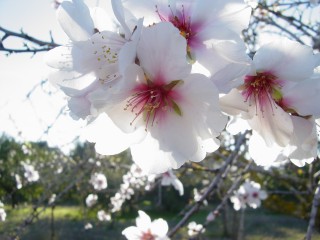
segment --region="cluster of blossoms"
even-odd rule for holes
[[[205,232],[205,228],[201,224],[197,224],[197,223],[193,221],[189,223],[187,227],[188,227],[188,235],[191,237],[196,236],[201,233],[204,233]]]
[[[221,145],[217,138],[225,127],[228,119],[224,113],[247,122],[253,133],[249,145],[250,156],[259,164],[266,165],[277,160],[289,159],[300,167],[316,158],[317,142],[315,119],[320,117],[320,109],[317,105],[320,99],[320,74],[313,71],[320,63],[319,54],[314,54],[311,48],[289,40],[284,39],[262,46],[257,52],[252,60],[246,55],[246,47],[240,36],[241,31],[247,27],[250,19],[251,8],[242,0],[215,1],[185,1],[179,0],[171,1],[109,0],[106,9],[96,8],[90,9],[80,0],[61,2],[57,12],[58,20],[71,41],[68,44],[51,50],[46,57],[48,65],[58,70],[49,75],[49,80],[63,91],[69,97],[68,104],[71,116],[88,120],[88,125],[84,134],[89,141],[95,142],[96,152],[107,155],[116,154],[130,147],[133,161],[147,174],[157,174],[166,172],[171,169],[177,169],[187,161],[201,162],[207,153],[214,152]],[[104,11],[113,9],[113,18]]]
[[[104,155],[116,154],[130,147],[133,161],[145,172],[149,174],[164,173],[171,169],[177,169],[188,160],[198,162],[203,160],[207,153],[215,152],[221,144],[217,138],[225,127],[228,119],[220,110],[219,101],[219,93],[227,92],[238,84],[250,69],[250,60],[246,53],[246,47],[240,36],[241,31],[248,26],[251,9],[241,0],[219,2],[203,1],[170,1],[169,5],[163,1],[132,1],[109,0],[115,19],[110,19],[103,9],[90,9],[80,0],[74,0],[61,3],[57,11],[58,20],[71,41],[67,45],[53,49],[47,54],[47,63],[58,70],[49,76],[49,80],[70,97],[68,103],[71,115],[76,119],[87,119],[89,123],[85,135],[88,140],[95,143],[96,151]]]
[[[37,182],[39,179],[40,178],[39,173],[38,171],[33,168],[35,167],[26,163],[23,163],[24,172],[24,176],[27,181],[27,182],[31,183],[32,182]],[[16,177],[17,187],[19,190],[21,183],[20,177]]]
[[[121,207],[126,200],[130,200],[133,195],[135,194],[135,190],[138,190],[142,188],[147,191],[152,190],[156,182],[159,178],[161,186],[168,186],[172,185],[179,193],[181,197],[184,193],[184,188],[182,183],[174,174],[172,170],[166,172],[161,174],[150,174],[148,175],[144,172],[134,163],[130,168],[130,169],[123,177],[123,182],[120,186],[119,190],[114,196],[110,198],[112,207],[112,212],[116,212],[121,210]]]
[[[261,188],[260,184],[253,181],[246,180],[244,184],[240,186],[238,190],[234,192],[234,197],[233,195],[230,199],[233,204],[234,209],[238,211],[238,210],[246,208],[246,204],[247,205],[254,209],[260,207],[261,203],[261,200],[263,200],[267,198],[267,193],[263,190],[259,189]]]
[[[151,187],[151,184],[154,183],[155,177],[155,175],[151,175],[147,176],[136,164],[133,164],[130,168],[130,170],[121,178],[123,178],[123,182],[120,186],[120,188],[118,192],[112,197],[110,199],[112,207],[111,212],[116,212],[121,210],[121,206],[123,205],[126,200],[130,200],[133,195],[134,195],[135,191],[133,190],[143,188],[148,191]]]

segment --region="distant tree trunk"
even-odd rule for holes
[[[229,208],[228,203],[225,203],[223,207],[224,211],[223,212],[223,236],[228,237],[230,237],[230,225],[229,227],[230,223]]]
[[[243,240],[244,238],[244,215],[245,209],[241,208],[240,213],[239,221],[238,225],[237,238],[235,239],[239,240]]]

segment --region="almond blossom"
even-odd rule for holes
[[[253,130],[253,136],[249,143],[249,152],[252,158],[260,165],[267,165],[279,158],[289,158],[291,161],[299,166],[303,166],[305,162],[310,162],[316,157],[317,147],[317,138],[316,133],[315,118],[319,117],[320,111],[318,104],[320,100],[320,75],[313,72],[315,67],[320,64],[320,54],[313,54],[312,48],[304,46],[299,43],[286,39],[282,39],[263,46],[258,50],[253,59],[252,68],[251,73],[246,76],[243,80],[243,84],[220,99],[224,110],[228,114],[245,119]],[[266,152],[270,153],[267,158]]]
[[[112,18],[108,18],[109,15],[102,8],[89,9],[82,0],[75,0],[71,1],[65,1],[61,3],[57,11],[57,17],[61,26],[70,39],[70,43],[53,49],[46,54],[46,61],[49,66],[58,70],[49,75],[49,81],[60,89],[69,97],[68,104],[71,116],[76,119],[80,118],[84,119],[92,115],[91,110],[91,104],[88,98],[88,94],[100,88],[110,88],[117,82],[122,70],[118,63],[120,61],[123,68],[129,63],[134,62],[135,54],[135,48],[139,33],[138,21],[130,29],[127,25],[123,15],[121,15],[121,5],[114,3],[114,9],[115,17],[121,24],[121,32],[117,32],[113,27]]]
[[[93,206],[97,203],[98,199],[98,195],[94,194],[90,194],[86,197],[85,201],[88,208],[89,206],[89,208]]]
[[[166,221],[161,218],[151,221],[150,217],[144,212],[140,210],[138,211],[139,215],[140,216],[136,218],[136,226],[132,226],[127,228],[122,231],[122,234],[129,240],[141,240],[148,239],[161,240],[165,240],[170,239],[165,235],[167,235],[168,229],[168,225]]]
[[[105,175],[101,173],[94,173],[91,177],[89,182],[91,183],[94,189],[100,191],[107,188],[107,179]]]
[[[242,208],[246,208],[246,205],[250,206],[250,207],[256,209],[254,208],[260,207],[261,203],[261,200],[263,200],[267,198],[267,193],[263,190],[259,189],[261,188],[260,184],[253,181],[246,180],[244,184],[240,186],[240,188],[234,193],[235,195],[230,198],[230,199],[233,204],[234,209],[238,211]]]
[[[145,173],[163,173],[172,168],[179,168],[186,160],[197,161],[203,160],[207,152],[213,152],[220,146],[217,137],[225,126],[227,119],[220,111],[218,103],[218,93],[214,85],[205,75],[190,73],[191,67],[187,64],[185,56],[186,42],[185,38],[181,36],[179,31],[169,23],[160,23],[143,29],[137,48],[137,55],[140,66],[133,64],[128,66],[121,81],[121,85],[114,94],[107,94],[103,91],[90,94],[90,99],[97,112],[105,112],[110,119],[108,127],[114,126],[113,134],[106,134],[112,130],[102,132],[103,126],[89,131],[92,135],[91,141],[96,142],[96,151],[102,154],[115,153],[114,147],[115,143],[119,143],[118,151],[120,151],[130,147],[133,160]]]

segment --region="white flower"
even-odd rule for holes
[[[35,182],[39,180],[39,175],[38,171],[34,169],[34,166],[30,165],[24,163],[23,165],[24,169],[24,176],[28,182]]]
[[[139,215],[140,216],[136,218],[136,226],[132,226],[127,228],[122,231],[122,234],[129,240],[141,240],[148,239],[161,240],[165,240],[169,239],[166,235],[168,231],[168,225],[166,221],[161,218],[155,220],[151,222],[151,220],[149,216],[144,212],[140,210],[139,212],[138,210]]]
[[[172,170],[170,170],[162,174],[161,183],[162,186],[168,186],[172,185],[179,193],[181,197],[184,193],[184,188],[182,183],[174,174]]]
[[[97,217],[99,220],[100,221],[110,221],[111,219],[111,215],[106,213],[104,210],[99,210],[97,213]]]
[[[85,202],[86,202],[87,207],[89,207],[89,208],[96,204],[98,199],[98,195],[94,194],[89,194],[86,198]]]
[[[90,223],[86,223],[84,227],[85,230],[88,230],[93,228],[93,225]]]
[[[261,200],[263,200],[267,198],[267,193],[263,190],[259,189],[261,188],[260,184],[253,181],[246,180],[244,184],[240,186],[238,190],[234,193],[235,195],[230,198],[231,202],[233,203],[234,209],[238,211],[242,208],[246,208],[246,204],[247,205],[255,209],[255,208],[260,207],[261,203]]]
[[[252,72],[244,78],[242,86],[234,90],[220,99],[225,112],[231,115],[240,117],[248,121],[249,125],[254,130],[252,138],[256,139],[261,137],[264,141],[250,141],[249,148],[250,155],[259,164],[263,165],[266,160],[265,151],[273,152],[273,157],[266,161],[268,164],[277,159],[280,154],[286,157],[296,164],[302,166],[306,162],[310,162],[316,156],[317,146],[315,122],[314,117],[320,116],[320,109],[318,106],[320,99],[320,75],[314,73],[314,68],[320,64],[320,55],[314,55],[312,48],[308,47],[287,39],[282,39],[263,46],[258,50],[253,59]]]
[[[205,228],[201,224],[197,224],[197,223],[193,221],[189,223],[187,227],[188,227],[188,234],[190,237],[198,235],[199,233],[203,233],[205,232]]]
[[[161,23],[143,29],[137,50],[140,66],[133,64],[128,67],[122,80],[122,85],[117,93],[112,96],[105,93],[90,95],[94,106],[96,101],[101,108],[101,102],[105,101],[105,106],[99,111],[105,111],[110,119],[106,118],[104,126],[110,131],[104,131],[101,124],[98,130],[91,129],[92,138],[90,140],[96,142],[96,151],[102,154],[115,153],[115,148],[120,152],[130,147],[133,160],[146,174],[161,173],[173,168],[177,169],[188,160],[197,162],[203,160],[208,152],[214,152],[219,146],[218,136],[226,124],[226,116],[221,114],[218,103],[218,93],[215,87],[208,78],[200,74],[190,74],[190,67],[187,63],[185,57],[186,40],[180,34],[178,30],[168,23]]]
[[[0,221],[3,222],[6,220],[6,215],[7,217],[5,210],[2,208],[0,208]]]
[[[105,175],[101,173],[95,173],[91,176],[90,181],[90,183],[93,185],[94,189],[99,191],[104,189],[107,188],[107,179]]]
[[[102,88],[110,89],[116,84],[121,72],[126,65],[134,62],[136,43],[138,39],[139,27],[135,32],[133,29],[136,25],[129,29],[123,16],[115,14],[125,31],[124,37],[117,32],[110,31],[112,19],[108,19],[108,15],[103,9],[97,8],[90,10],[82,0],[74,0],[70,2],[62,2],[57,11],[57,17],[61,26],[70,39],[70,43],[64,46],[58,47],[48,52],[46,56],[46,61],[49,66],[58,70],[49,75],[49,81],[54,85],[61,89],[69,97],[68,104],[71,116],[76,119],[80,118],[84,119],[92,115],[91,110],[91,104],[88,98],[89,94]],[[121,9],[116,9],[115,13],[121,12]],[[121,5],[117,4],[117,8],[121,8]]]

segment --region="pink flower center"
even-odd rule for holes
[[[150,231],[149,229],[147,232],[143,233],[142,238],[141,236],[141,240],[155,240],[155,238]]]
[[[169,14],[164,14],[159,12],[157,5],[156,8],[156,12],[162,22],[170,22],[178,29],[179,29],[181,35],[186,39],[187,43],[187,53],[190,59],[192,59],[192,57],[191,48],[196,46],[198,42],[197,40],[196,33],[200,26],[200,24],[194,23],[191,22],[191,19],[184,7],[184,5],[181,5],[181,9],[179,11],[178,9],[174,12],[170,6],[170,5],[167,6],[171,9]]]
[[[252,195],[253,198],[258,198],[259,194],[257,192],[253,192]]]
[[[170,14],[166,17],[160,13],[156,5],[156,11],[161,21],[166,22],[171,22],[174,26],[180,30],[180,34],[187,39],[188,42],[192,37],[194,34],[192,30],[191,24],[190,17],[185,14],[185,10],[183,4],[181,7],[181,11],[178,11],[178,9],[174,15],[174,13],[169,5],[168,7],[170,8],[171,14]]]
[[[166,85],[162,84],[158,85],[155,84],[149,80],[147,80],[147,84],[142,84],[134,89],[134,94],[127,101],[126,106],[124,110],[130,109],[135,116],[130,125],[141,115],[142,115],[146,124],[146,130],[151,123],[151,127],[152,126],[165,116],[163,115],[170,110],[174,110],[174,112],[181,116],[182,115],[181,111],[179,107],[175,101],[177,98],[177,92],[173,90],[182,80],[177,80],[173,81]]]
[[[261,112],[264,112],[264,109],[268,103],[272,106],[276,103],[279,104],[282,99],[282,95],[281,91],[280,91],[282,87],[280,81],[274,75],[269,72],[261,72],[254,76],[247,75],[245,78],[245,82],[243,88],[242,95],[244,96],[245,100],[250,102],[254,101],[257,107],[259,107]]]

